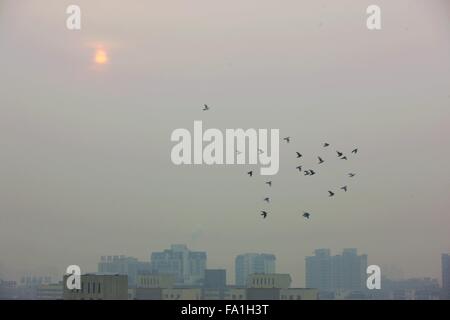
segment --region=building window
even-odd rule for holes
[[[89,295],[90,291],[90,282],[88,282],[87,285],[87,292]]]
[[[98,283],[98,292],[100,295],[101,291],[101,283]]]
[[[96,284],[94,281],[92,284],[92,291],[95,295]]]

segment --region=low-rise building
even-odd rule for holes
[[[250,274],[247,279],[247,288],[289,288],[292,282],[290,274]]]
[[[44,284],[39,285],[36,290],[36,296],[37,300],[59,300],[63,298],[63,285],[61,281],[60,283]]]
[[[69,289],[64,285],[63,294],[63,299],[66,300],[128,300],[128,284],[126,275],[110,274],[86,274],[81,276],[81,289]],[[65,285],[68,275],[65,275],[63,281]]]
[[[162,289],[162,300],[201,300],[202,296],[202,289],[200,288],[168,288],[166,289]]]

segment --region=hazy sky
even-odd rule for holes
[[[392,265],[402,269],[405,277],[424,276],[440,277],[440,254],[450,251],[450,5],[447,0],[373,1],[350,0],[332,1],[266,0],[196,1],[42,0],[0,0],[0,277],[16,277],[24,273],[61,275],[69,264],[79,264],[84,272],[95,271],[100,255],[124,254],[148,261],[151,251],[159,251],[175,243],[186,243],[191,249],[208,251],[208,267],[227,267],[229,281],[234,281],[234,256],[246,252],[268,252],[277,255],[277,271],[292,273],[294,285],[304,286],[304,257],[317,248],[330,248],[336,253],[349,246],[369,255],[369,264]],[[279,128],[281,135],[294,137],[290,145],[281,144],[280,174],[272,177],[247,177],[248,166],[174,166],[170,159],[170,135],[175,128],[192,128],[194,120],[203,120],[204,128]],[[82,31],[67,31],[65,9],[70,4],[82,6]],[[366,7],[375,3],[382,8],[382,31],[369,31],[366,27]],[[295,167],[300,164],[317,169],[318,175],[309,178],[297,173]],[[335,150],[348,152],[358,145],[359,154],[347,161],[337,159]],[[347,183],[350,191],[330,200],[326,190],[336,189]],[[107,63],[95,65],[95,55],[101,47]],[[263,221],[258,212],[267,207],[272,214]],[[321,167],[315,165],[319,154],[327,162]],[[307,210],[313,215],[307,222],[300,215]],[[295,150],[305,154],[302,162],[295,158]],[[274,201],[268,206],[261,200],[268,195]],[[205,102],[213,108],[207,112],[200,111]],[[321,146],[325,140],[332,145],[327,151]],[[352,171],[358,174],[351,180],[345,175]],[[271,190],[263,182],[273,180]]]

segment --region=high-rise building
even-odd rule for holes
[[[362,290],[366,288],[366,283],[367,275],[366,271],[367,267],[367,255],[357,255],[357,249],[353,248],[351,249],[344,249],[341,255],[337,255],[334,257],[333,266],[335,271],[334,278],[335,276],[336,285],[335,283],[337,289],[353,290]]]
[[[442,278],[443,298],[446,299],[450,299],[450,254],[442,254]]]
[[[321,290],[330,290],[330,291],[334,289],[333,278],[333,272],[332,259],[329,249],[317,249],[314,256],[310,256],[306,257],[305,261],[306,265],[306,287],[311,288],[317,288]]]
[[[151,272],[151,266],[150,262],[144,262],[140,261],[136,258],[131,257],[127,257],[123,255],[117,256],[102,256],[101,260],[98,264],[98,272],[105,274],[109,273],[112,274],[119,274],[128,276],[128,285],[133,288],[136,285],[137,275],[142,272]]]
[[[202,285],[205,277],[206,262],[207,258],[206,252],[197,252],[188,250],[187,245],[171,245],[171,248],[160,252],[153,252],[151,255],[151,263],[153,272],[165,274],[172,274],[176,276],[176,285]]]
[[[268,273],[272,274],[276,272],[275,263],[276,259],[274,255],[271,254],[246,253],[237,256],[235,260],[235,284],[239,286],[245,286],[247,282],[247,277],[251,274],[268,274]]]
[[[306,265],[306,286],[312,288],[317,288],[323,291],[346,290],[362,290],[365,288],[367,263],[367,255],[357,255],[357,249],[344,249],[341,255],[331,256],[329,249],[317,249],[314,256],[306,257],[305,261]]]

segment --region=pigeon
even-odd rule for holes
[[[286,137],[282,139],[285,140],[288,144],[290,141],[290,137]]]
[[[206,104],[204,104],[203,112],[204,111],[206,111],[210,109],[208,105]]]
[[[265,200],[268,204],[270,202],[270,198],[268,197],[264,198],[264,202]]]
[[[272,185],[272,181],[266,181],[268,182],[264,182],[268,185],[269,185],[270,188]]]
[[[335,196],[334,195],[334,193],[332,191],[328,191],[329,193],[329,197]]]
[[[345,156],[340,159],[347,160],[347,157]]]
[[[299,172],[301,172],[302,168],[302,166],[298,166],[295,168],[299,170]]]
[[[310,174],[310,175],[314,175],[315,173],[315,171],[311,170],[309,170]]]
[[[246,173],[251,177],[252,177],[253,173],[253,171],[250,171]]]
[[[353,177],[357,174],[353,173],[349,173],[348,175],[349,177]]]
[[[304,170],[304,174],[305,176],[310,175],[310,173],[307,169],[305,172]]]
[[[319,163],[320,164],[324,162],[322,158],[320,157],[318,157]]]
[[[346,192],[347,192],[347,186],[344,186],[340,188]]]
[[[354,150],[353,149],[351,153],[355,154],[359,151],[358,150],[356,147]]]
[[[336,151],[339,158],[340,157],[344,154],[342,152]]]
[[[302,153],[301,155],[298,151],[297,153],[296,151],[297,157],[298,158],[302,157]]]
[[[329,143],[324,143],[323,147],[328,147],[329,145]]]
[[[265,152],[261,149],[258,149],[258,154],[261,154]]]
[[[269,214],[265,211],[261,211],[261,216],[263,216],[264,220],[267,216]]]
[[[239,155],[242,153],[241,151],[237,150],[236,149],[236,154]]]
[[[306,212],[304,212],[302,216],[307,219],[311,218],[310,217],[310,213]]]

